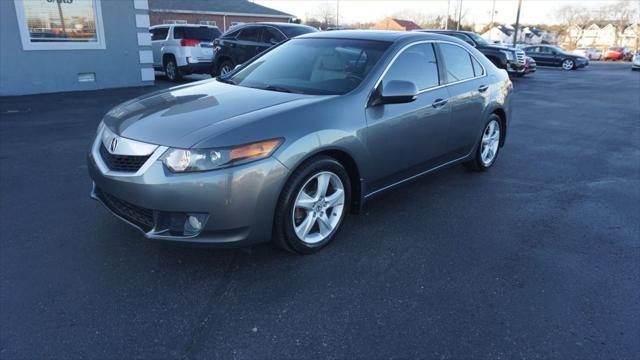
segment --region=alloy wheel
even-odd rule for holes
[[[223,65],[220,72],[220,75],[224,75],[228,73],[232,70],[230,66],[228,65]]]
[[[574,62],[572,60],[568,59],[567,59],[563,61],[562,66],[564,70],[569,70],[573,69],[574,65]]]
[[[170,80],[174,80],[176,77],[176,72],[177,72],[175,63],[173,61],[169,61],[166,66],[166,75],[169,79]]]
[[[345,191],[343,183],[338,175],[328,171],[324,171],[316,174],[309,178],[301,188],[294,203],[292,215],[294,231],[297,237],[306,244],[316,244],[326,239],[336,228],[339,224],[344,211],[345,199]]]
[[[487,125],[483,133],[481,147],[481,158],[483,165],[487,167],[490,166],[495,159],[498,150],[500,137],[500,126],[497,120],[491,120]]]

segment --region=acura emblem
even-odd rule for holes
[[[116,150],[118,145],[118,141],[117,137],[113,137],[110,143],[109,149],[111,153],[114,153]]]

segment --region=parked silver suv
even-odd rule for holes
[[[182,76],[195,73],[208,74],[211,68],[213,56],[213,40],[217,38],[222,34],[216,26],[202,25],[178,24],[169,24],[167,25],[160,25],[151,27],[153,57],[155,70],[164,71],[168,79],[172,81],[176,81],[180,80]]]

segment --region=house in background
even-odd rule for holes
[[[372,26],[370,29],[381,30],[409,31],[418,30],[422,28],[412,21],[392,18],[386,18]]]
[[[120,0],[62,1],[0,0],[0,95],[17,95],[153,85],[154,77],[147,0]]]
[[[602,50],[608,47],[617,46],[621,46],[636,49],[638,48],[640,39],[638,29],[639,24],[630,24],[623,29],[619,29],[611,23],[602,22],[600,23],[593,23],[585,27],[574,25],[567,29],[567,33],[563,40],[562,45],[569,48],[576,47],[594,47]]]
[[[295,16],[245,0],[149,0],[149,9],[151,25],[175,23],[203,24],[216,26],[223,32],[227,30],[232,26],[237,24],[251,22],[291,22]]]
[[[507,43],[513,42],[513,38],[514,28],[509,25],[498,25],[491,28],[487,31],[480,35],[484,38],[490,42]]]

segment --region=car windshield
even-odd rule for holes
[[[220,77],[221,81],[243,86],[268,90],[317,95],[339,95],[347,93],[357,87],[368,74],[389,46],[389,42],[343,39],[293,39],[275,48],[227,77]]]
[[[489,42],[477,34],[473,33],[466,33],[468,36],[472,38],[474,42],[475,42],[479,45],[483,45],[484,46],[489,45]]]

